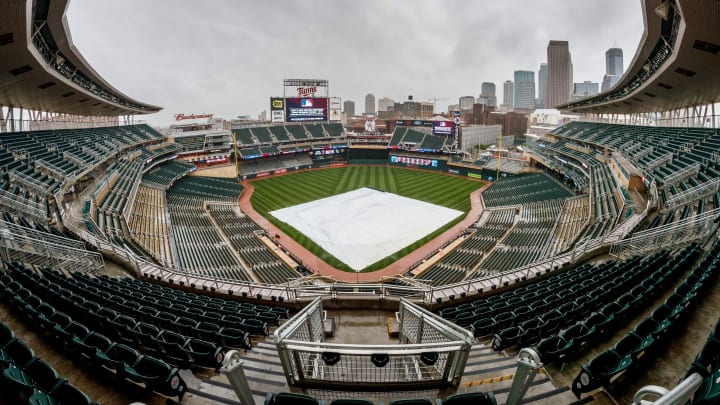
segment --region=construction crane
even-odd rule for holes
[[[433,115],[437,114],[436,113],[436,102],[439,100],[447,100],[451,98],[445,97],[440,98],[436,97],[432,97],[434,98],[429,98],[428,101],[432,101],[433,105]]]

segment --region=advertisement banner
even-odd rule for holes
[[[285,98],[286,114],[286,122],[300,122],[323,121],[328,121],[328,98]]]
[[[425,166],[438,167],[438,161],[434,159],[429,159],[410,157],[391,155],[390,157],[391,163],[404,164],[408,165],[421,166]]]
[[[433,126],[432,133],[436,135],[440,135],[447,136],[453,135],[454,124],[450,121],[434,121]]]
[[[285,114],[283,110],[274,110],[276,111],[271,111],[271,122],[276,123],[280,123],[284,122],[285,116]]]
[[[270,100],[270,105],[271,103],[270,110],[273,111],[283,111],[284,109],[284,99],[281,97],[272,97]]]

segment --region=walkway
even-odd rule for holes
[[[340,282],[379,282],[385,278],[403,274],[414,264],[428,257],[446,243],[454,239],[464,230],[476,222],[484,209],[481,197],[481,193],[490,185],[488,184],[470,194],[471,209],[464,219],[440,235],[414,251],[384,268],[376,271],[358,274],[339,270],[322,260],[283,232],[255,210],[250,202],[254,189],[252,182],[243,181],[244,191],[239,200],[241,210],[271,235],[280,235],[279,240],[283,247],[292,253],[302,261],[304,265],[317,274],[331,277]]]

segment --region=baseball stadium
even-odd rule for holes
[[[380,127],[374,116],[365,117],[359,131],[341,122],[339,104],[324,78],[284,79],[282,97],[271,96],[268,121],[226,124],[209,114],[177,114],[171,129],[155,128],[141,119],[163,109],[131,98],[102,78],[73,43],[66,14],[70,0],[0,0],[0,404],[317,404],[334,405],[587,404],[720,404],[720,240],[720,118],[714,111],[720,100],[720,3],[716,0],[641,0],[643,33],[626,73],[609,90],[556,107],[577,117],[524,139],[521,149],[498,148],[480,158],[456,152],[464,134],[459,116],[393,120]]]

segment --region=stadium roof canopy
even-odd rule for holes
[[[720,0],[642,0],[644,23],[644,32],[633,60],[623,76],[614,87],[598,95],[556,107],[562,110],[583,113],[616,113],[625,114],[670,111],[720,102]]]
[[[73,44],[65,14],[69,0],[0,0],[0,105],[33,110],[85,116],[113,116],[157,113],[161,108],[134,100],[113,87],[102,78],[88,63]]]

